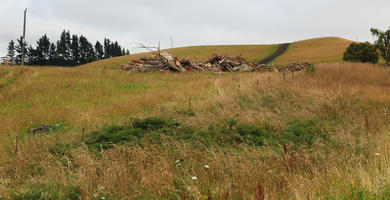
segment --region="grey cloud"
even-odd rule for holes
[[[346,0],[342,1],[336,0],[319,1],[305,0],[276,0],[272,1],[260,0],[200,0],[196,1],[182,0],[115,0],[109,1],[101,0],[0,0],[0,19],[0,27],[5,27],[0,32],[0,55],[5,55],[8,41],[21,35],[23,9],[28,6],[28,24],[27,41],[32,44],[43,34],[47,33],[52,40],[57,39],[63,29],[69,30],[76,35],[84,34],[92,41],[101,40],[105,37],[119,41],[124,47],[129,48],[133,51],[139,51],[134,49],[135,43],[140,42],[150,45],[156,45],[160,40],[164,48],[169,47],[169,38],[173,36],[175,46],[218,44],[264,44],[288,42],[322,36],[338,36],[353,40],[357,38],[361,41],[373,41],[368,29],[372,27],[386,28],[390,25],[388,21],[390,14],[387,10],[390,6],[390,0]]]

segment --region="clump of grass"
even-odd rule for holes
[[[292,143],[296,145],[305,144],[311,146],[316,138],[316,136],[320,135],[320,131],[317,120],[311,119],[307,119],[309,120],[295,120],[287,124],[287,128],[282,133],[282,137],[281,139],[283,143]]]
[[[88,138],[84,141],[90,149],[100,150],[101,149],[107,149],[113,147],[114,144],[120,144],[134,142],[136,143],[147,134],[152,136],[152,138],[159,138],[159,134],[164,131],[161,130],[167,128],[175,127],[179,125],[179,123],[175,121],[170,119],[166,119],[158,117],[150,117],[143,119],[135,119],[131,125],[129,126],[112,125],[105,127],[98,131],[93,132]]]
[[[179,125],[179,123],[178,122],[171,119],[167,119],[158,117],[147,117],[149,118],[141,119],[135,119],[133,123],[132,124],[133,128],[137,128],[145,130],[154,130],[171,127],[175,127]]]
[[[131,83],[129,84],[122,85],[118,88],[125,90],[130,90],[134,92],[141,92],[145,91],[151,87],[147,84],[143,83]]]
[[[264,129],[253,125],[246,124],[242,124],[237,127],[236,131],[247,140],[247,141],[252,142],[257,145],[264,145],[265,143],[269,138],[270,137],[268,132]]]
[[[20,191],[17,191],[12,194],[12,199],[19,200],[38,200],[42,199],[47,200],[79,200],[81,196],[81,192],[79,188],[79,187],[72,185],[60,185],[59,183],[53,182],[55,183],[43,184],[28,184],[23,187]]]

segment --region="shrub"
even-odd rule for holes
[[[367,42],[365,43],[353,43],[349,46],[344,54],[343,59],[345,61],[353,62],[372,63],[377,63],[379,58],[379,55],[374,46]]]
[[[309,66],[307,69],[306,67],[306,72],[309,73],[313,73],[317,70],[316,69],[315,65],[313,65]]]

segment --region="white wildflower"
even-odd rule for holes
[[[180,161],[180,160],[176,160],[175,163],[181,162]]]
[[[211,167],[208,165],[204,165],[205,170],[206,169],[209,169]]]
[[[192,176],[191,179],[193,180],[197,180],[197,177],[196,176]]]
[[[101,197],[102,200],[105,200],[105,197]]]
[[[104,186],[100,186],[99,184],[98,189],[99,191],[103,191],[105,189]]]
[[[95,192],[93,195],[94,198],[97,198],[98,196],[97,192],[96,194]]]
[[[380,156],[380,153],[375,153],[376,156]]]
[[[175,166],[178,167],[182,165],[180,163]]]

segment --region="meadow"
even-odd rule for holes
[[[281,73],[230,73],[216,74],[207,72],[186,74],[164,73],[129,74],[114,67],[95,67],[86,66],[75,68],[25,67],[0,67],[0,199],[265,199],[342,199],[389,199],[390,193],[390,73],[388,68],[366,64],[333,63],[316,65],[316,71],[288,74],[284,81]],[[46,133],[31,133],[30,128],[39,127],[42,123],[57,124]]]

